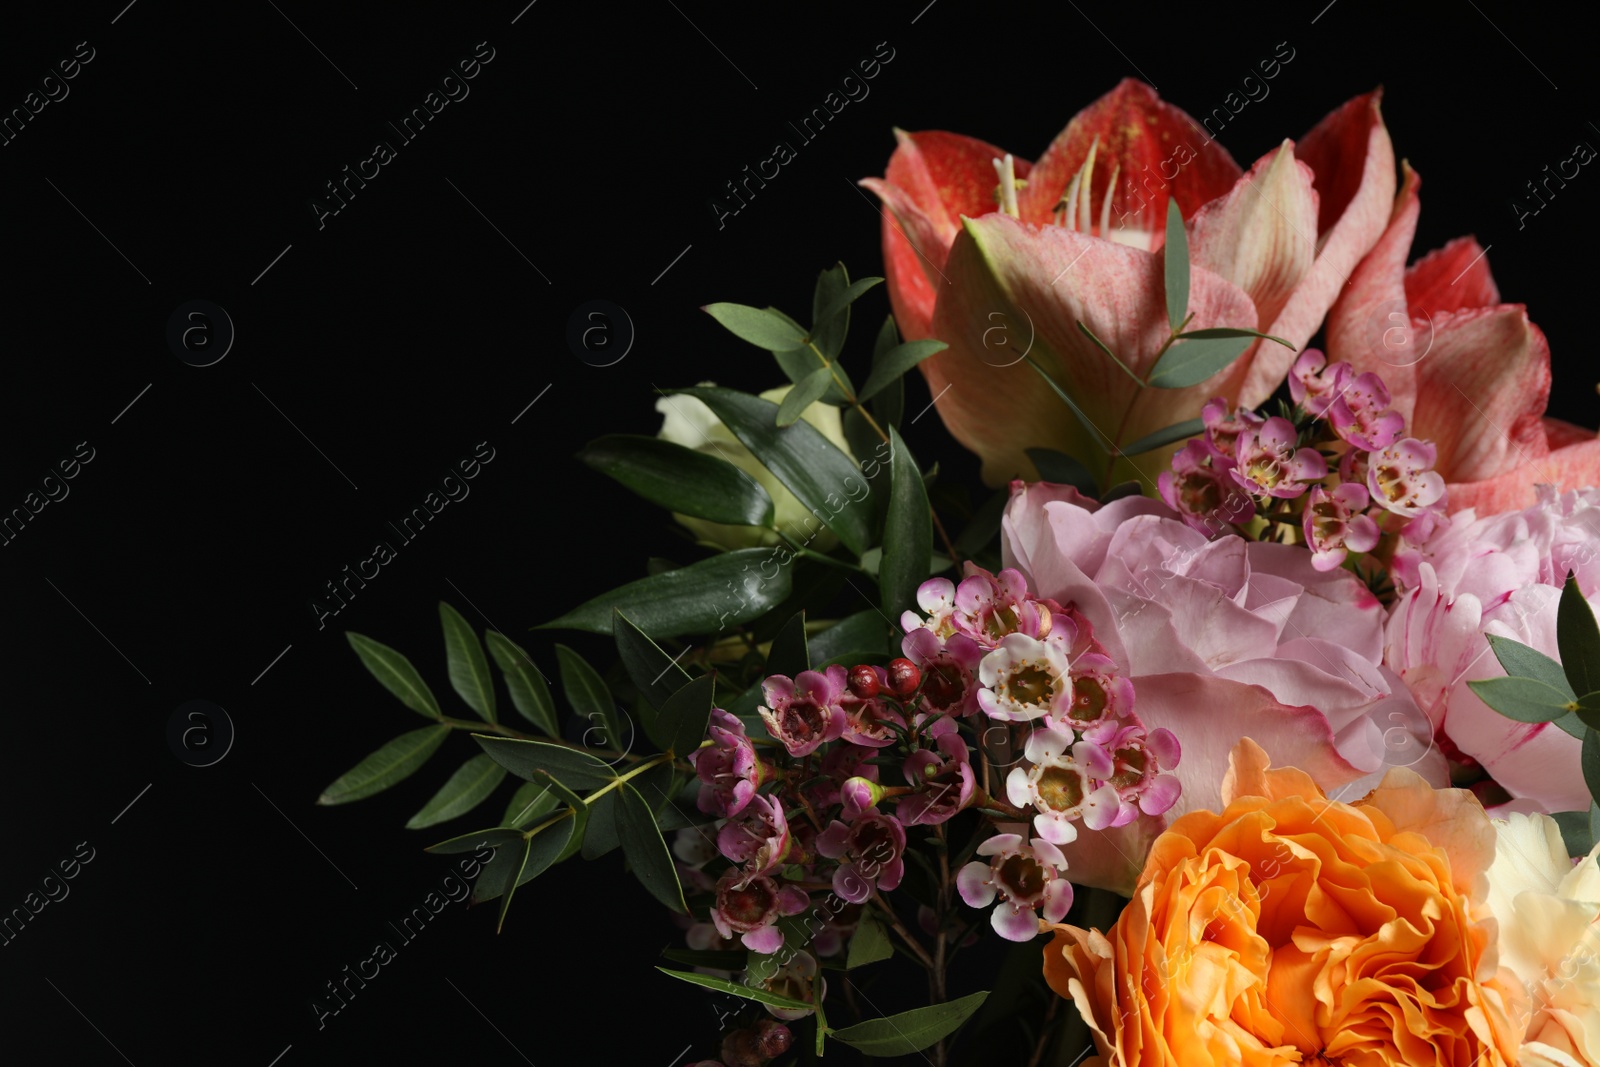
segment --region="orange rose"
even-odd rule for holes
[[[1435,790],[1414,772],[1393,768],[1374,792],[1352,804],[1329,801],[1303,771],[1269,768],[1266,753],[1247,737],[1234,748],[1222,790],[1224,812],[1191,811],[1156,839],[1131,901],[1108,934],[1061,925],[1046,952],[1045,977],[1057,994],[1074,1000],[1108,1066],[1338,1064],[1354,1067],[1437,1065],[1489,1067],[1515,1063],[1520,1037],[1511,1021],[1521,1007],[1521,987],[1497,976],[1496,927],[1487,906],[1487,870],[1495,857],[1495,831],[1476,799],[1464,790]]]

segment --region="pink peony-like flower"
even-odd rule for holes
[[[1456,513],[1449,527],[1424,546],[1397,557],[1395,573],[1405,591],[1392,607],[1386,631],[1385,663],[1404,679],[1434,727],[1456,752],[1476,762],[1516,800],[1508,810],[1585,810],[1590,800],[1580,768],[1579,740],[1553,723],[1525,724],[1508,719],[1486,706],[1466,683],[1505,674],[1485,640],[1488,633],[1508,637],[1559,660],[1555,623],[1561,587],[1569,569],[1590,603],[1600,603],[1600,488],[1562,493],[1541,486],[1534,507],[1478,519],[1471,509]]]
[[[781,742],[792,756],[808,755],[825,743],[840,738],[849,723],[841,701],[846,688],[847,671],[841,665],[832,665],[825,672],[805,671],[792,680],[786,676],[772,675],[762,683],[766,704],[758,711],[771,736]]]
[[[897,808],[897,814],[903,826],[932,825],[945,822],[971,803],[975,794],[976,782],[966,741],[953,729],[938,735],[935,748],[922,748],[908,757],[903,765],[903,772],[909,783],[919,788],[918,792],[902,797]],[[947,717],[941,721],[953,724]]]
[[[1050,923],[1061,923],[1072,905],[1073,888],[1064,875],[1068,863],[1061,851],[1047,840],[1035,837],[1029,844],[1020,834],[1006,833],[994,836],[978,846],[976,854],[989,857],[988,862],[974,861],[965,865],[957,875],[957,888],[966,904],[981,909],[1000,898],[991,915],[991,926],[1004,938],[1017,942],[1029,941],[1039,933],[1039,910]]]
[[[1377,598],[1348,570],[1318,571],[1304,547],[1250,541],[1229,534],[1211,542],[1159,501],[1131,495],[1102,506],[1066,486],[1017,484],[1003,522],[1002,559],[1025,574],[1033,591],[1082,614],[1137,694],[1136,716],[1152,734],[1163,727],[1183,741],[1182,764],[1172,770],[1181,788],[1181,798],[1162,815],[1143,814],[1123,827],[1089,835],[1063,847],[1078,883],[1129,891],[1150,843],[1171,820],[1194,808],[1217,808],[1229,751],[1241,736],[1250,735],[1279,762],[1301,767],[1330,792],[1369,777],[1374,784],[1386,766],[1407,765],[1443,786],[1446,780],[1445,758],[1431,746],[1432,729],[1403,682],[1382,665],[1384,612]]]
[[[1416,516],[1444,499],[1446,489],[1445,481],[1433,468],[1437,455],[1436,447],[1430,442],[1406,438],[1368,455],[1366,484],[1373,501],[1380,506],[1402,516]]]
[[[1344,482],[1331,491],[1319,486],[1312,489],[1302,517],[1302,526],[1308,547],[1312,549],[1311,563],[1318,571],[1327,571],[1339,567],[1349,551],[1362,552],[1370,551],[1378,543],[1380,531],[1374,519],[1364,513],[1369,503],[1369,494],[1361,484]]]
[[[1341,362],[1329,364],[1323,351],[1308,348],[1304,350],[1296,360],[1291,370],[1288,382],[1292,400],[1313,416],[1322,419],[1339,398],[1352,369],[1349,364]]]
[[[1235,475],[1236,463],[1206,441],[1190,440],[1174,455],[1171,469],[1160,473],[1157,479],[1157,488],[1161,498],[1193,528],[1210,535],[1221,534],[1231,525],[1248,521],[1255,514],[1255,504],[1250,494],[1240,487]],[[1230,448],[1236,445],[1236,439],[1229,439]],[[1242,432],[1254,433],[1254,428]]]
[[[741,816],[724,823],[718,833],[717,842],[719,851],[733,863],[745,865],[745,876],[764,875],[779,867],[789,854],[792,838],[781,804],[765,796],[754,796]]]
[[[701,812],[731,818],[743,811],[767,776],[769,768],[758,756],[738,717],[722,709],[713,709],[707,731],[713,747],[700,749],[688,756],[702,785],[696,803]]]
[[[1031,766],[1016,766],[1009,772],[1006,782],[1007,797],[1013,805],[1037,809],[1033,824],[1039,836],[1056,845],[1069,844],[1079,836],[1074,823],[1081,818],[1088,829],[1099,830],[1111,825],[1121,810],[1117,791],[1108,781],[1096,787],[1095,779],[1110,779],[1114,769],[1112,759],[1103,748],[1089,741],[1075,741],[1072,734],[1047,728],[1033,731],[1025,746],[1025,758]]]
[[[1364,451],[1373,452],[1386,448],[1398,440],[1405,427],[1404,416],[1389,407],[1391,396],[1383,380],[1375,373],[1368,371],[1347,378],[1326,413],[1330,426],[1341,439]]]
[[[1274,416],[1265,420],[1260,426],[1241,434],[1236,443],[1236,466],[1229,474],[1236,484],[1253,495],[1280,498],[1294,498],[1303,494],[1309,484],[1320,480],[1327,475],[1325,459],[1312,447],[1297,447],[1298,436],[1293,424],[1286,419]]]
[[[816,838],[817,853],[829,859],[843,859],[832,878],[834,891],[845,900],[858,905],[869,898],[874,887],[886,891],[895,889],[903,878],[904,866],[902,856],[906,843],[906,833],[897,818],[875,812],[861,813],[849,824],[836,820]]]
[[[773,953],[783,946],[783,934],[775,925],[779,917],[800,914],[810,905],[809,895],[793,886],[780,887],[774,879],[767,876],[746,877],[735,867],[724,873],[717,883],[715,901],[710,914],[712,923],[723,938],[739,936],[746,948],[756,952]]]

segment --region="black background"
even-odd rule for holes
[[[1507,301],[1526,302],[1556,354],[1552,415],[1595,425],[1592,266],[1600,178],[1584,172],[1520,230],[1511,199],[1580,141],[1599,144],[1591,38],[1537,7],[1494,0],[1403,7],[1387,3],[994,5],[962,0],[874,5],[524,2],[405,7],[256,0],[230,5],[115,0],[8,17],[0,42],[0,107],[9,111],[83,40],[95,57],[0,155],[6,342],[0,375],[0,511],[18,506],[53,464],[88,440],[95,458],[0,556],[5,626],[0,910],[8,911],[85,840],[96,857],[0,954],[6,1062],[271,1064],[432,1061],[668,1064],[714,1055],[718,1027],[704,997],[649,970],[674,931],[613,858],[566,865],[524,890],[498,938],[490,910],[453,905],[320,1031],[308,1002],[450,872],[420,847],[475,823],[402,830],[454,762],[445,758],[391,792],[349,807],[315,807],[319,790],[387,737],[422,724],[367,677],[339,631],[355,629],[406,651],[446,694],[436,600],[525,642],[553,675],[552,635],[526,629],[642,572],[647,556],[694,557],[667,517],[572,460],[580,443],[603,432],[655,432],[654,389],[710,380],[756,391],[782,381],[770,358],[726,335],[697,308],[718,299],[807,311],[816,272],[842,258],[856,276],[881,272],[878,213],[852,183],[884,170],[895,127],[968,132],[1033,159],[1075,111],[1131,74],[1196,116],[1210,111],[1285,40],[1296,56],[1219,138],[1243,166],[1379,82],[1395,149],[1425,177],[1418,251],[1475,231]],[[423,534],[321,630],[309,602],[482,440],[496,457]],[[483,40],[495,57],[454,103],[320,230],[308,202]],[[882,42],[895,52],[876,80],[721,230],[707,203]],[[225,707],[238,732],[227,758],[203,769],[175,759],[164,732],[173,708],[196,697]],[[168,315],[196,297],[224,306],[238,331],[230,354],[206,369],[183,364],[164,341]],[[596,297],[626,308],[638,337],[624,361],[602,369],[580,362],[564,340],[571,312]],[[977,471],[930,414],[905,431],[918,457],[968,481]],[[858,304],[856,360],[888,305],[880,289]],[[604,663],[605,641],[563,637]],[[906,411],[928,403],[917,379]]]

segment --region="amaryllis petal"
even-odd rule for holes
[[[983,477],[991,486],[1036,472],[1023,450],[1040,445],[1087,457],[1114,437],[1129,442],[1180,420],[1212,394],[1232,392],[1247,370],[1248,356],[1201,385],[1175,390],[1139,387],[1077,328],[1082,321],[1137,373],[1147,374],[1168,335],[1161,258],[1052,225],[1036,229],[1003,214],[967,221],[944,269],[952,284],[940,295],[933,331],[951,347],[922,363],[947,426],[961,442],[984,458]],[[1255,307],[1240,289],[1205,269],[1191,271],[1191,329],[1255,323]],[[1103,422],[1101,442],[1095,443],[1021,357],[1025,351],[1057,378],[1058,383]],[[1117,473],[1138,475],[1137,461],[1121,460]],[[1146,480],[1153,483],[1159,469],[1149,463]]]
[[[1528,507],[1534,502],[1536,484],[1550,484],[1561,490],[1600,485],[1600,441],[1592,432],[1546,418],[1547,433],[1570,442],[1553,450],[1539,458],[1483,480],[1451,483],[1448,488],[1451,511],[1473,508],[1479,516],[1485,516]],[[1574,440],[1567,434],[1578,429],[1584,436]],[[1550,430],[1551,423],[1556,423],[1558,430]]]
[[[1404,278],[1405,297],[1413,316],[1424,316],[1463,309],[1492,306],[1500,303],[1499,291],[1490,271],[1485,249],[1471,236],[1454,239],[1441,248],[1428,253],[1406,270]]]

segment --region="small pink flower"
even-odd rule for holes
[[[758,977],[761,985],[769,991],[784,997],[806,1003],[813,1003],[813,979],[819,972],[819,963],[810,952],[800,951],[767,975],[759,975],[753,970],[750,977]],[[767,1004],[766,1009],[769,1014],[785,1021],[792,1021],[812,1014],[814,1009],[799,1009],[779,1008]],[[827,983],[824,978],[820,984],[822,996],[826,996]]]
[[[847,689],[839,699],[847,717],[842,739],[851,744],[871,748],[881,748],[894,744],[899,736],[891,725],[905,729],[905,717],[890,703],[881,697],[859,698]],[[887,672],[881,667],[873,667],[883,689],[887,689]]]
[[[781,804],[765,796],[756,795],[740,817],[724,823],[717,836],[718,851],[733,863],[745,865],[746,877],[764,875],[781,866],[790,851],[791,835]]]
[[[1201,417],[1206,429],[1205,443],[1209,443],[1216,452],[1223,457],[1231,459],[1236,455],[1236,443],[1241,434],[1253,431],[1264,421],[1263,417],[1247,409],[1241,409],[1231,415],[1226,400],[1214,397],[1203,406]]]
[[[1388,407],[1391,399],[1389,391],[1380,377],[1370,371],[1358,375],[1344,384],[1327,413],[1329,423],[1338,436],[1356,447],[1369,452],[1379,451],[1394,443],[1406,429],[1404,416]]]
[[[792,886],[781,887],[769,876],[746,877],[735,867],[724,873],[718,881],[716,901],[710,913],[712,923],[723,938],[738,936],[748,950],[763,953],[777,952],[783,945],[783,933],[774,925],[779,917],[798,914],[806,909],[810,902],[808,895]]]
[[[1078,836],[1074,822],[1081,818],[1089,829],[1098,830],[1114,824],[1122,805],[1117,790],[1109,784],[1096,784],[1096,780],[1111,778],[1115,765],[1105,749],[1089,740],[1075,741],[1072,733],[1049,729],[1034,730],[1025,747],[1025,756],[1030,766],[1014,766],[1006,780],[1007,797],[1013,805],[1037,809],[1033,825],[1040,836],[1054,845],[1071,844]]]
[[[712,709],[708,731],[713,747],[700,749],[688,756],[702,785],[696,804],[702,812],[723,817],[737,816],[744,809],[768,775],[769,768],[758,756],[741,720],[723,709]]]
[[[976,675],[985,650],[965,634],[953,633],[942,641],[932,630],[918,628],[908,632],[902,642],[903,655],[918,666],[923,676],[923,707],[959,717],[976,714],[979,710]]]
[[[1157,480],[1158,491],[1163,500],[1183,517],[1189,526],[1213,537],[1231,525],[1248,521],[1255,512],[1254,502],[1248,493],[1239,488],[1232,476],[1235,463],[1215,447],[1199,440],[1191,440],[1173,456],[1171,471],[1162,471]],[[1235,443],[1229,439],[1229,448]]]
[[[1114,768],[1107,780],[1120,799],[1121,809],[1111,825],[1121,826],[1133,821],[1139,814],[1160,815],[1169,810],[1181,795],[1181,786],[1177,777],[1169,773],[1180,762],[1181,750],[1177,737],[1164,727],[1147,733],[1143,725],[1133,724],[1124,727],[1103,743]]]
[[[967,743],[957,732],[953,731],[938,736],[935,749],[919,749],[906,759],[902,769],[909,783],[920,788],[918,792],[901,798],[896,813],[904,826],[932,825],[946,821],[970,804],[975,794],[976,780],[970,763]]]
[[[1377,545],[1380,533],[1377,523],[1364,512],[1369,503],[1369,493],[1359,484],[1345,481],[1332,491],[1319,486],[1312,489],[1303,514],[1302,524],[1307,544],[1313,551],[1311,559],[1313,566],[1320,571],[1332,570],[1342,564],[1348,551],[1367,552]]]
[[[874,886],[885,891],[896,889],[903,876],[904,866],[902,856],[906,842],[905,830],[895,817],[867,811],[849,824],[836,820],[815,839],[818,853],[827,858],[844,860],[834,872],[832,880],[835,893],[848,902],[858,904],[870,898]]]
[[[1115,661],[1103,653],[1085,653],[1072,663],[1072,696],[1064,711],[1052,718],[1051,725],[1061,727],[1064,732],[1082,731],[1109,719],[1122,719],[1131,713],[1135,696],[1133,684],[1120,674]]]
[[[1065,713],[1073,698],[1068,645],[1054,634],[1042,641],[1019,633],[1008,634],[980,663],[978,675],[981,688],[978,693],[978,705],[989,717],[1003,721],[1030,721],[1054,713]]]
[[[955,590],[956,613],[954,617],[958,631],[970,637],[986,648],[994,647],[1010,634],[1020,633],[1038,638],[1050,624],[1048,611],[1042,612],[1028,592],[1023,576],[1016,569],[1004,569],[995,575],[968,562],[966,575]]]
[[[1406,437],[1368,456],[1367,486],[1374,502],[1392,512],[1407,517],[1415,516],[1444,499],[1446,488],[1444,480],[1433,468],[1437,453],[1433,443]]]
[[[1256,429],[1240,436],[1238,442],[1237,467],[1229,473],[1236,483],[1250,493],[1288,499],[1304,494],[1308,483],[1319,481],[1327,475],[1326,463],[1316,449],[1297,447],[1298,435],[1293,424],[1281,417],[1270,417]]]
[[[948,579],[936,577],[925,581],[917,588],[917,605],[928,618],[924,619],[915,612],[908,610],[902,614],[901,627],[908,633],[921,629],[927,629],[942,639],[956,631],[952,620],[955,610],[955,585]]]
[[[803,671],[794,680],[780,674],[769,677],[762,684],[766,705],[757,710],[772,737],[782,743],[792,756],[808,755],[825,743],[839,738],[847,727],[847,718],[841,700],[845,691],[847,671],[836,663],[825,672]]]
[[[1352,369],[1348,363],[1338,362],[1329,365],[1323,352],[1315,349],[1305,349],[1297,359],[1291,370],[1288,382],[1292,400],[1314,417],[1323,418],[1335,403],[1346,385]]]
[[[815,809],[826,809],[842,801],[841,787],[850,780],[859,777],[876,784],[880,776],[879,767],[868,762],[875,754],[875,750],[852,745],[833,745],[824,751],[820,767],[821,777],[803,789]]]
[[[1000,898],[991,916],[991,924],[997,933],[1009,940],[1023,942],[1031,940],[1039,931],[1039,911],[1042,906],[1045,921],[1060,924],[1070,909],[1073,898],[1072,886],[1063,875],[1067,862],[1059,849],[1048,841],[1036,837],[1029,845],[1019,834],[999,834],[982,843],[976,850],[978,855],[990,857],[988,862],[975,861],[964,866],[957,876],[957,887],[964,901],[973,908],[983,908]]]

